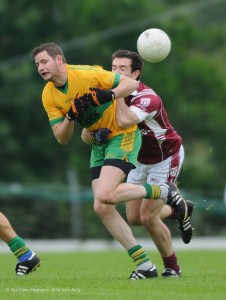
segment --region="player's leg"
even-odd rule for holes
[[[160,218],[161,209],[165,206],[164,201],[160,200],[154,200],[142,199],[141,205],[139,200],[139,209],[140,219],[143,225],[144,225],[159,251],[161,256],[163,260],[164,266],[169,268],[179,274],[180,269],[177,263],[177,258],[174,252],[171,239],[171,235],[168,227],[164,224]],[[131,170],[127,178],[127,181],[134,184],[141,184],[145,182],[152,182],[151,179],[155,182],[161,182],[162,173],[164,174],[163,170],[161,170],[161,165],[158,165],[155,170],[155,165],[143,165],[138,163],[135,169]],[[129,207],[132,216],[131,210],[134,208],[134,210],[138,208],[138,203],[137,206]],[[127,203],[128,205],[136,201],[132,201]],[[158,176],[159,173],[160,179]],[[155,171],[157,174],[156,176]]]
[[[107,143],[100,145],[93,145],[91,155],[91,172],[92,186],[94,194],[94,210],[101,219],[109,231],[127,250],[136,244],[135,238],[131,236],[131,230],[126,222],[120,216],[114,206],[108,205],[103,202],[107,194],[112,193],[123,180],[133,167],[136,162],[137,156],[140,148],[141,138],[139,131],[137,130],[129,135],[129,136],[134,138],[129,139],[123,134],[120,135],[113,138]],[[118,222],[114,221],[118,219]],[[127,236],[129,237],[127,242]]]
[[[160,212],[160,217],[161,219],[170,218],[172,215],[172,219],[176,219],[176,214],[174,213],[174,209],[170,206],[165,204],[162,208]],[[175,218],[174,216],[175,214]]]
[[[137,226],[144,225],[152,238],[154,242],[160,253],[163,260],[170,257],[171,264],[166,266],[179,272],[179,267],[177,263],[177,259],[174,253],[171,240],[171,235],[168,227],[164,224],[160,218],[160,214],[164,205],[163,206],[163,201],[149,200],[150,201],[144,200],[139,199],[132,201],[126,203],[126,211],[128,222],[133,225]]]
[[[8,245],[10,249],[17,258],[18,262],[15,270],[17,275],[26,275],[35,270],[41,263],[40,259],[26,244],[22,238],[18,236],[12,227],[9,221],[4,214],[0,212],[0,235],[1,239],[5,241]]]
[[[132,201],[126,202],[126,214],[128,222],[131,225],[137,226],[141,226],[143,225],[140,218],[140,207],[143,199],[137,199]]]
[[[170,204],[173,208],[177,207],[178,199],[180,203],[184,202],[183,206],[186,208],[185,213],[185,218],[188,211],[187,205],[184,200],[176,186],[168,183],[173,182],[178,175],[181,165],[182,165],[184,152],[183,151],[183,147],[181,147],[180,151],[168,159],[162,162],[168,162],[168,160],[173,158],[173,162],[176,161],[177,165],[175,169],[172,164],[170,171],[167,175],[168,175],[168,181],[163,182],[159,182],[156,185],[156,182],[139,184],[123,183],[119,184],[114,191],[112,191],[107,194],[105,194],[101,201],[106,204],[112,204],[114,205],[122,202],[126,202],[134,200],[143,198],[150,199],[159,199],[164,200],[166,204]],[[178,155],[179,159],[175,159]]]
[[[142,226],[143,225],[140,218],[140,209],[141,203],[143,199],[139,199],[127,202],[126,203],[126,213],[127,219],[130,225],[138,226]],[[160,217],[162,220],[166,218],[170,218],[175,220],[177,219],[177,215],[174,209],[169,205],[165,204],[162,208],[160,212]]]
[[[171,234],[168,228],[162,221],[160,218],[160,214],[162,209],[162,201],[151,200],[147,201],[146,199],[141,202],[140,200],[131,201],[126,203],[126,207],[127,217],[130,224],[137,226],[144,225],[151,237],[160,253],[163,260],[164,266],[167,270],[167,275],[175,272],[175,277],[180,275],[180,268],[177,262],[177,258],[174,252],[172,245],[171,238]]]
[[[141,245],[138,244],[129,226],[116,209],[115,206],[105,204],[101,201],[101,197],[104,197],[105,193],[109,192],[116,187],[120,180],[126,177],[124,173],[120,168],[112,166],[103,166],[100,177],[97,179],[93,180],[92,185],[94,193],[95,198],[94,203],[94,210],[110,233],[127,251],[129,255],[135,263],[137,270],[133,272],[130,277],[132,279],[140,279],[157,277],[157,270],[154,264],[150,260],[148,256],[144,250]]]
[[[8,244],[11,240],[17,236],[16,232],[14,230],[11,225],[9,221],[4,214],[0,212],[0,236],[2,240]]]
[[[125,168],[124,171],[128,173],[134,167],[137,162],[137,156],[140,149],[141,142],[141,138],[139,130],[137,130],[128,134],[128,133],[113,137],[109,142],[101,145],[93,145],[92,149],[91,158],[91,166],[94,167],[98,165],[113,165],[118,168],[118,163],[120,164],[124,163],[123,168]],[[134,200],[139,198],[143,198],[147,196],[147,198],[157,198],[161,195],[166,201],[168,193],[168,187],[164,186],[161,188],[155,185],[150,186],[142,185],[138,186],[131,184],[120,183],[112,190],[105,192],[101,188],[97,189],[97,193],[98,197],[102,203],[109,204],[115,204],[128,201]],[[104,153],[105,156],[102,162],[99,156]],[[108,184],[108,180],[111,178],[108,178],[106,184]]]
[[[126,202],[126,213],[127,219],[130,225],[139,226],[143,225],[140,216],[140,209],[143,198],[138,199],[131,201]],[[146,179],[147,175],[145,171],[145,170],[140,170],[140,169],[141,164],[138,162],[137,161],[136,168],[131,170],[128,175],[127,178],[127,183],[136,183],[142,185],[146,182]],[[141,171],[137,172],[138,168],[139,170]]]
[[[160,213],[163,206],[164,205],[162,200],[151,200],[147,201],[146,199],[142,201],[140,212],[140,214],[142,223],[146,228],[151,236],[157,247],[162,257],[166,257],[171,255],[173,254],[173,250],[171,240],[171,236],[170,232],[168,228],[162,221],[160,218]]]
[[[169,230],[165,224],[161,221],[160,216],[162,207],[164,207],[162,200],[150,200],[148,204],[145,198],[142,203],[140,212],[142,222],[145,226],[150,234],[161,254],[165,268],[161,276],[168,277],[176,277],[181,274],[180,268],[177,262],[177,258],[174,252],[171,239],[171,235]],[[183,159],[180,158],[183,157],[183,148],[182,151],[176,154],[162,162],[158,163],[158,164],[146,166],[147,178],[147,183],[157,182],[161,184],[162,183],[171,181],[175,181],[179,173],[179,172]],[[179,209],[181,213],[181,217],[184,219],[187,215],[187,205],[183,198],[177,196],[180,194],[174,194],[178,201],[174,201],[174,209]],[[157,202],[161,202],[161,206],[158,206]]]
[[[102,196],[103,198],[105,194],[114,189],[125,176],[124,172],[120,169],[116,167],[110,166],[106,166],[102,168],[101,174],[99,178],[92,181],[92,186],[95,198],[94,201],[94,209],[97,214],[101,219],[105,226],[115,239],[119,241],[123,246],[124,248],[128,249],[136,245],[136,241],[132,234],[132,232],[130,228],[121,216],[113,205],[108,205],[101,202]]]
[[[177,277],[180,273],[180,268],[177,262],[177,258],[172,246],[171,235],[168,227],[164,224],[160,218],[160,215],[162,207],[162,201],[150,200],[148,201],[144,199],[140,208],[140,200],[128,202],[126,204],[127,212],[127,216],[129,223],[136,226],[141,224],[145,226],[161,255],[165,268],[164,273],[168,276]],[[135,213],[138,212],[139,216]]]
[[[120,183],[114,191],[110,192],[107,194],[105,196],[102,200],[103,203],[107,204],[111,204],[113,205],[118,204],[124,202],[132,201],[138,199],[144,198],[151,199],[161,199],[165,201],[166,202],[171,199],[169,196],[169,189],[168,185],[164,184],[162,185],[150,184],[138,185],[127,183]]]
[[[121,243],[123,247],[127,250],[129,255],[137,266],[137,270],[132,273],[131,278],[135,279],[157,277],[157,272],[156,268],[152,263],[142,247],[143,246],[138,245],[136,239],[135,239],[129,226],[121,216],[113,205],[107,205],[103,203],[103,199],[105,199],[107,193],[111,193],[129,172],[135,163],[140,146],[139,141],[140,136],[139,131],[137,131],[138,137],[133,140],[128,139],[125,141],[124,135],[118,136],[112,139],[104,145],[93,146],[91,156],[91,172],[92,184],[94,195],[94,207],[95,211],[113,237]],[[137,147],[133,147],[135,143],[139,143]],[[106,160],[106,156],[111,158]]]
[[[168,186],[172,186],[174,190],[171,195],[171,206],[164,205],[160,213],[160,218],[162,219],[168,217],[172,218],[177,220],[179,224],[179,229],[180,229],[183,242],[187,244],[189,243],[192,237],[192,232],[191,217],[193,212],[194,206],[193,201],[185,201],[178,190],[176,185],[170,184],[169,181],[174,182],[177,178],[184,159],[184,151],[182,146],[180,151],[162,162],[154,165],[149,165],[151,172],[149,175],[150,178],[154,178],[156,173],[159,178],[155,178],[154,182],[158,182],[161,188],[161,184],[168,183]],[[134,184],[135,183],[141,186],[144,184],[147,171],[145,165],[143,167],[138,163],[136,169],[130,172],[128,178],[128,182]],[[130,197],[130,193],[132,189],[128,191],[125,190],[125,186],[119,185],[114,193],[111,197],[120,197],[120,195],[124,193],[124,197]],[[151,180],[149,182],[151,186],[153,184]],[[132,210],[133,205],[131,205],[130,214]],[[162,200],[164,198],[160,195]]]
[[[175,277],[180,274],[180,268],[177,262],[177,258],[172,245],[171,234],[168,228],[162,221],[160,218],[160,213],[163,206],[164,205],[162,200],[148,200],[144,199],[141,206],[140,213],[142,222],[145,227],[152,238],[161,255],[165,269],[171,270],[170,273],[175,273]]]

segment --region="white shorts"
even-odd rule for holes
[[[136,166],[136,169],[131,170],[127,178],[127,182],[129,183],[138,184],[143,184],[147,183],[152,184],[163,184],[167,182],[174,182],[177,178],[184,160],[184,150],[183,146],[181,146],[179,152],[176,153],[165,160],[161,162],[154,164],[145,165],[138,162]]]

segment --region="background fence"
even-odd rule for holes
[[[110,235],[101,222],[93,210],[93,196],[91,188],[81,188],[77,180],[76,174],[70,171],[68,174],[68,185],[22,185],[18,183],[10,184],[0,183],[0,195],[1,211],[7,216],[14,227],[19,234],[26,238],[37,239],[50,239],[69,238],[90,239],[95,238],[100,239],[104,238],[111,239]],[[226,208],[223,199],[213,199],[207,198],[198,191],[188,191],[180,189],[185,198],[193,200],[196,208],[193,213],[192,222],[194,229],[194,236],[226,236]],[[169,227],[174,237],[178,237],[180,234],[177,223],[169,219],[164,220]],[[132,226],[134,233],[139,237],[147,237],[147,234],[143,227],[136,227]],[[120,204],[117,207],[122,216],[126,219],[125,210],[125,204]]]

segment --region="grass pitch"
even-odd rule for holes
[[[0,297],[7,300],[14,299],[26,299],[30,300],[37,299],[45,300],[55,299],[68,300],[66,299],[111,300],[139,300],[143,299],[170,300],[180,299],[181,300],[211,300],[213,299],[222,300],[226,299],[226,255],[225,251],[177,251],[178,260],[182,270],[182,277],[178,279],[168,279],[159,277],[155,279],[132,281],[127,278],[133,270],[134,266],[125,251],[116,251],[92,252],[56,253],[39,253],[42,260],[42,266],[35,272],[25,277],[17,277],[14,271],[16,260],[11,254],[2,254],[0,257]],[[163,269],[163,265],[158,252],[148,253],[157,267],[160,274]]]

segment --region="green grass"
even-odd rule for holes
[[[16,260],[11,254],[1,254],[0,259],[0,297],[7,300],[14,299],[26,299],[30,300],[37,299],[45,300],[58,299],[79,299],[100,300],[104,299],[113,300],[139,300],[144,299],[169,300],[174,299],[187,300],[210,300],[215,299],[220,300],[226,299],[226,255],[225,251],[177,251],[178,260],[183,272],[183,276],[178,279],[165,279],[160,276],[156,279],[133,281],[127,279],[134,267],[127,254],[122,251],[106,251],[104,252],[81,252],[52,254],[46,253],[39,253],[42,260],[42,266],[35,272],[25,277],[17,277],[14,272]],[[153,252],[149,255],[157,266],[160,274],[163,268],[161,259],[157,252]]]

